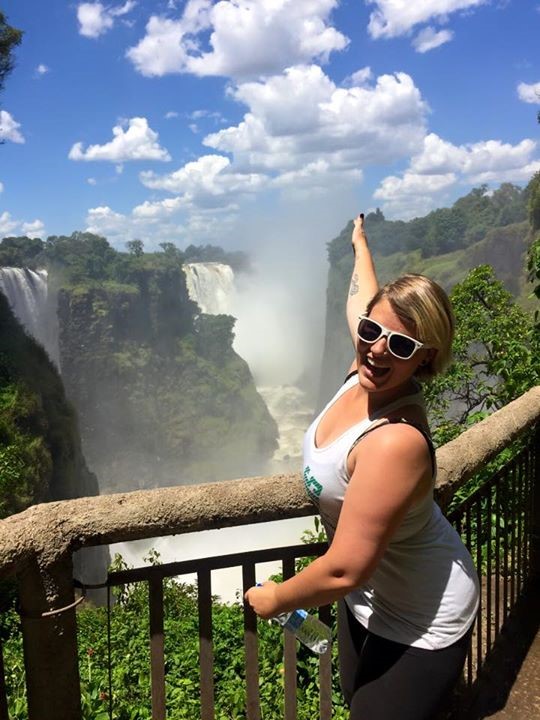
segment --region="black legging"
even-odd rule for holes
[[[470,631],[454,644],[439,650],[431,650],[413,647],[387,640],[368,631],[356,620],[343,600],[338,603],[338,638],[341,687],[346,701],[350,708],[350,720],[433,720],[457,681],[464,665],[470,638]]]

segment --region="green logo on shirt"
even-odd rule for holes
[[[304,470],[303,476],[305,487],[307,492],[310,496],[318,499],[322,491],[322,486],[314,477],[310,475],[311,471],[308,465]]]

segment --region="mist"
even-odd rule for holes
[[[248,363],[258,385],[296,384],[306,374],[313,384],[319,385],[325,328],[327,276],[328,272],[327,243],[339,234],[350,218],[359,213],[352,189],[345,187],[308,196],[299,191],[281,197],[274,205],[245,209],[242,216],[242,222],[233,236],[228,236],[223,246],[247,251],[254,267],[253,275],[237,277],[237,296],[232,313],[237,317],[235,349]]]

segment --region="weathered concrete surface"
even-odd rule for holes
[[[68,606],[74,601],[72,576],[73,572],[71,557],[67,557],[53,566],[39,568],[35,562],[30,563],[19,575],[19,604],[23,641],[29,719],[34,720],[81,720],[80,680],[77,658],[77,624],[74,610],[43,617],[39,617],[52,607],[56,609]]]
[[[314,510],[304,491],[300,475],[249,478],[218,483],[139,491],[48,503],[34,506],[17,515],[0,522],[0,574],[7,574],[35,555],[39,556],[41,566],[52,563],[65,554],[84,546],[110,543],[274,520],[313,514]]]
[[[495,720],[531,720],[540,718],[540,634],[537,635],[522,666],[504,708],[489,717]]]
[[[436,488],[438,501],[444,507],[462,484],[483,466],[492,459],[525,429],[532,426],[540,417],[540,386],[537,386],[463,433],[458,437],[437,450],[438,480]]]
[[[540,716],[540,581],[531,586],[519,599],[495,645],[494,649],[486,664],[478,689],[478,693],[472,705],[464,715],[457,716],[456,720],[538,720]]]

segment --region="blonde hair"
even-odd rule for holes
[[[455,327],[454,316],[447,294],[436,282],[422,275],[416,274],[406,274],[380,288],[367,307],[367,313],[370,314],[375,305],[383,299],[387,300],[398,317],[411,331],[416,339],[438,352],[424,365],[420,365],[415,374],[418,379],[429,379],[442,372],[451,362],[451,350]]]

